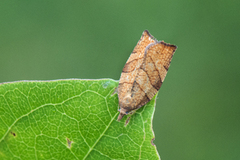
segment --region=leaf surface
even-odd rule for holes
[[[160,159],[155,146],[152,143],[154,136],[152,129],[152,121],[155,103],[155,97],[145,106],[138,110],[133,115],[124,117],[120,122],[117,121],[118,111],[118,98],[116,93],[112,95],[119,82],[110,79],[92,80],[85,80],[71,79],[69,80],[41,81],[24,81],[0,84],[0,159]],[[128,117],[129,122],[125,123]]]

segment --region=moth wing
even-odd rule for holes
[[[177,47],[173,45],[168,44],[162,41],[161,42],[157,42],[153,44],[149,44],[146,48],[144,57],[143,62],[138,71],[138,74],[135,79],[133,89],[132,88],[134,101],[138,109],[144,105],[151,100],[156,93],[157,93],[161,86],[166,76],[173,55]]]
[[[161,41],[159,42],[155,43],[157,44],[150,45],[146,51],[146,60],[150,60],[145,63],[146,64],[153,63],[155,67],[158,72],[160,77],[160,81],[161,83],[163,82],[165,78],[170,65],[171,61],[176,49],[177,49],[177,46],[165,43],[166,42]],[[159,90],[160,87],[156,89]],[[159,86],[158,84],[157,86]]]
[[[139,69],[143,62],[144,57],[145,53],[146,47],[150,44],[157,42],[150,34],[147,30],[145,31],[144,31],[141,37],[130,56],[125,65],[121,74],[121,76],[119,82],[118,91],[119,103],[121,107],[125,108],[129,111],[135,108],[134,104],[132,104],[130,105],[131,102],[126,101],[126,96],[129,96],[132,92],[133,87],[135,78],[137,76],[138,72]]]

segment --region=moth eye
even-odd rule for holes
[[[129,112],[126,112],[127,115]]]

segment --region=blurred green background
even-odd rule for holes
[[[0,82],[27,80],[48,80],[74,78],[89,79],[110,78],[118,80],[122,69],[131,52],[145,29],[149,30],[152,35],[158,39],[178,46],[166,78],[159,92],[153,126],[156,138],[155,143],[162,160],[235,160],[240,159],[240,55],[238,47],[240,46],[240,0],[226,0],[210,1],[206,0],[188,1],[169,0],[165,1],[131,1],[127,0],[77,1],[48,0],[36,1],[1,1],[0,3]]]

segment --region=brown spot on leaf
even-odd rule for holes
[[[12,132],[11,133],[15,138],[16,134],[17,133]]]
[[[71,148],[72,141],[71,141],[67,138],[66,137],[67,140],[68,148]]]
[[[152,142],[156,139],[154,137],[151,141],[151,143],[154,147],[156,145]]]

